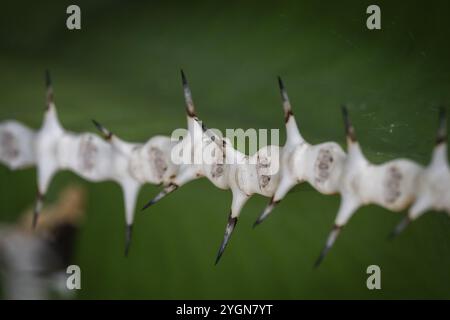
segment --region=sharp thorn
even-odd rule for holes
[[[92,121],[94,125],[99,131],[103,133],[103,128],[100,123],[93,119]]]
[[[237,223],[238,217],[232,218],[231,213],[230,215],[226,228],[223,241],[222,242],[220,247],[215,261],[216,266],[219,262],[230,240],[232,234],[234,230]]]
[[[112,133],[103,126],[98,122],[96,120],[92,120],[92,121],[94,125],[100,132],[105,140],[110,140],[112,137]]]
[[[175,184],[170,184],[169,186],[165,188],[157,195],[142,208],[141,211],[143,211],[147,209],[151,206],[155,204],[166,196],[177,190],[178,186]]]
[[[278,82],[281,96],[284,103],[289,103],[289,99],[287,93],[286,88],[281,77],[278,77]]]
[[[126,226],[125,245],[125,257],[128,257],[129,252],[131,244],[132,237],[133,225],[128,225]]]
[[[318,268],[320,266],[329,250],[330,250],[330,247],[326,246],[322,249],[322,250],[319,256],[315,262],[314,267],[314,268]]]
[[[184,72],[183,69],[180,69],[182,79],[182,83],[183,87],[186,87],[188,85],[186,77]]]
[[[272,198],[271,204],[270,202],[269,206],[268,204],[262,213],[258,218],[253,225],[253,229],[254,228],[259,225],[268,218],[271,213],[276,205],[279,201],[274,202]]]
[[[397,224],[397,225],[393,231],[389,234],[388,239],[389,240],[391,241],[396,238],[399,234],[403,232],[408,225],[410,224],[411,220],[409,217],[410,216],[407,216],[401,220],[399,224]]]
[[[181,68],[181,74],[185,103],[186,107],[186,111],[189,117],[195,117],[195,110],[192,98],[191,90],[190,90],[187,79],[183,70]]]
[[[345,128],[345,132],[348,139],[353,142],[356,142],[356,138],[353,126],[352,125],[349,116],[348,110],[346,106],[344,104],[342,107],[342,112]]]
[[[284,111],[285,121],[286,122],[288,122],[289,118],[294,115],[293,114],[288,95],[283,81],[281,77],[279,75],[278,77],[278,83]]]
[[[278,82],[280,90],[280,91],[284,91],[285,89],[285,87],[281,77],[279,75],[278,78]]]
[[[323,261],[325,257],[330,250],[334,244],[341,230],[342,230],[342,226],[335,225],[329,235],[327,239],[327,241],[319,256],[314,265],[314,268],[318,268]]]

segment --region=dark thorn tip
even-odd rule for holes
[[[184,72],[183,69],[180,69],[182,79],[182,83],[185,88],[187,85],[188,85],[186,77]]]
[[[279,88],[281,91],[285,90],[285,87],[282,79],[279,75],[278,77],[278,80]]]
[[[406,228],[410,223],[411,221],[412,220],[408,217],[410,216],[407,216],[401,220],[394,229],[388,236],[388,240],[391,241],[398,237]]]
[[[327,238],[327,239],[326,243],[319,256],[314,265],[314,268],[318,268],[320,266],[324,259],[327,254],[333,246],[336,239],[341,231],[343,227],[335,224],[332,229]]]
[[[103,127],[100,123],[93,119],[92,118],[92,122],[97,129],[102,132],[103,132]]]
[[[439,109],[439,124],[438,131],[436,139],[436,143],[438,146],[438,144],[446,142],[447,138],[447,132],[446,113],[446,108],[441,106]]]
[[[263,218],[264,213],[266,209],[263,212],[257,219],[254,223],[253,225],[253,229],[260,225],[263,221],[265,221],[268,216],[267,214],[267,216]]]
[[[132,233],[133,229],[133,225],[128,225],[127,224],[126,229],[125,250],[125,257],[128,257],[130,248],[131,246]]]
[[[93,119],[92,121],[94,125],[100,132],[105,140],[109,140],[111,139],[113,135],[112,132],[111,132],[98,122],[97,121]]]
[[[278,79],[279,87],[283,103],[284,102],[289,102],[289,100],[286,88],[282,79],[280,78],[282,77],[278,77]]]
[[[326,246],[322,249],[322,251],[317,259],[314,264],[314,269],[316,269],[320,266],[329,250],[329,248],[330,247]]]
[[[168,195],[172,193],[178,189],[178,185],[172,183],[165,189],[164,189],[159,193],[142,208],[141,211],[143,211],[147,209],[151,206],[155,204]],[[170,187],[173,188],[168,191],[166,189]]]
[[[154,201],[154,199],[150,200],[141,210],[142,211],[144,211],[157,202]]]
[[[222,242],[215,261],[216,266],[219,262],[231,238],[231,236],[234,230],[237,223],[238,217],[232,218],[230,213],[230,215],[226,228],[223,241]]]
[[[351,141],[356,142],[356,138],[353,127],[351,123],[348,110],[346,106],[342,104],[341,108],[344,122],[345,129],[345,133],[346,135]]]

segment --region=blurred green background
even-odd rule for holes
[[[302,133],[311,144],[334,140],[345,146],[339,105],[347,102],[361,143],[368,158],[377,163],[405,156],[426,165],[429,161],[437,123],[437,106],[450,102],[450,29],[448,25],[449,1],[376,1],[382,11],[382,31],[369,31],[366,27],[366,8],[374,1],[256,1],[211,3],[184,2],[82,1],[2,2],[0,16],[0,120],[16,119],[34,128],[40,127],[44,108],[44,71],[48,66],[53,76],[56,102],[62,122],[67,130],[96,132],[89,119],[100,120],[126,140],[143,142],[155,134],[170,134],[173,129],[185,127],[184,106],[178,69],[184,68],[188,76],[199,116],[212,128],[283,128],[283,117],[276,81],[277,74],[284,78]],[[170,299],[238,299],[387,298],[450,298],[450,218],[442,213],[429,212],[393,242],[386,241],[387,236],[402,216],[374,206],[362,207],[348,225],[320,268],[314,271],[313,264],[326,239],[339,206],[339,196],[323,196],[305,184],[297,187],[278,207],[272,217],[259,228],[252,230],[252,224],[268,201],[257,195],[246,205],[229,246],[218,266],[214,267],[216,253],[223,236],[231,199],[230,193],[215,188],[205,179],[190,183],[145,213],[137,212],[133,243],[129,258],[124,257],[124,213],[120,188],[112,182],[96,184],[86,183],[72,173],[62,172],[53,181],[47,198],[50,203],[65,185],[75,181],[85,185],[89,192],[88,217],[81,232],[75,261],[82,268],[82,288],[77,297],[83,299],[107,298]],[[33,203],[35,195],[35,169],[13,172],[0,166],[0,222],[12,222]],[[82,9],[82,31],[66,30],[66,6],[77,3]],[[382,290],[369,291],[366,287],[366,267],[372,264],[380,265],[382,272]],[[148,184],[140,193],[138,208],[154,196],[159,189]]]

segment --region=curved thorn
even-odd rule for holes
[[[238,217],[232,218],[231,214],[230,214],[227,225],[225,231],[224,238],[219,249],[218,253],[216,258],[215,265],[217,265],[221,258],[227,246],[237,223]]]

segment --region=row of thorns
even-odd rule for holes
[[[284,112],[286,132],[286,142],[284,146],[269,145],[262,148],[252,155],[246,155],[236,150],[228,139],[218,136],[214,131],[207,128],[197,115],[192,96],[185,74],[181,70],[181,76],[186,108],[188,133],[181,141],[175,141],[166,136],[154,136],[145,143],[131,143],[123,140],[97,122],[93,121],[102,137],[89,133],[76,134],[65,130],[60,123],[54,102],[53,90],[49,72],[46,72],[47,106],[42,127],[35,131],[16,121],[6,121],[0,124],[0,161],[14,170],[37,165],[38,194],[34,212],[33,227],[37,224],[47,191],[54,175],[61,170],[70,170],[89,181],[97,182],[108,180],[116,181],[123,188],[126,217],[126,255],[129,251],[137,196],[142,184],[149,183],[163,186],[162,191],[144,206],[145,210],[189,182],[206,176],[217,188],[232,191],[232,204],[224,236],[216,258],[217,265],[229,242],[243,207],[252,195],[259,194],[271,199],[253,226],[263,222],[293,187],[300,183],[307,182],[322,194],[341,194],[341,202],[336,219],[322,251],[315,265],[319,265],[352,215],[363,205],[375,204],[393,211],[401,211],[409,207],[408,213],[390,235],[395,237],[411,222],[429,210],[442,210],[450,214],[450,172],[447,159],[446,128],[445,110],[440,108],[438,133],[430,164],[425,167],[407,159],[395,159],[382,164],[373,164],[366,159],[359,144],[346,107],[342,107],[347,143],[347,154],[336,142],[327,142],[316,145],[309,144],[300,134],[285,86],[281,78],[277,78]],[[191,153],[211,153],[215,160],[211,163],[174,163],[171,157],[175,148]],[[280,168],[274,173],[267,170],[276,162]]]

